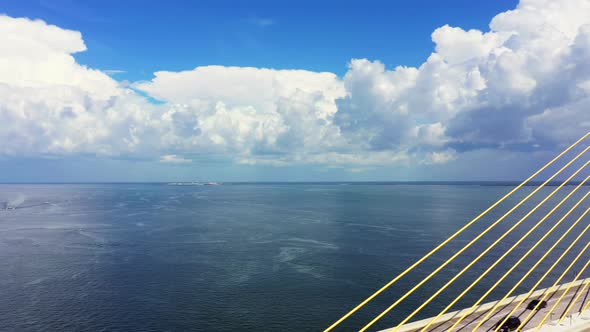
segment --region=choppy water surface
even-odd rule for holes
[[[509,186],[480,185],[328,184],[250,184],[211,186],[170,186],[159,184],[114,184],[110,185],[0,185],[0,205],[15,208],[0,211],[0,330],[137,331],[316,331],[324,328],[509,190]],[[359,327],[411,286],[417,277],[423,276],[494,220],[486,219],[411,275],[352,320],[347,328]],[[379,327],[390,326],[412,310],[417,303],[460,269],[453,267],[385,319]],[[434,302],[436,308],[443,308],[457,288]],[[497,257],[509,244],[502,244],[490,254]],[[471,280],[482,270],[477,268],[465,278]],[[476,253],[468,251],[462,263],[472,259]],[[513,199],[521,198],[532,189],[526,188]],[[495,232],[496,236],[510,227],[501,225]],[[425,317],[436,313],[430,309],[417,317]],[[465,305],[478,298],[468,297],[459,305]],[[492,240],[485,240],[476,247],[481,249]],[[497,217],[505,210],[499,209],[492,217]]]

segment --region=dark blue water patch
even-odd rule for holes
[[[0,330],[36,331],[43,330],[99,331],[231,331],[235,330],[278,331],[315,331],[323,329],[511,189],[506,185],[418,184],[398,183],[391,185],[365,183],[350,185],[316,184],[242,184],[236,185],[204,186],[170,186],[163,184],[0,185],[0,201],[17,203],[14,209],[0,211]],[[488,226],[534,189],[527,186],[479,222],[343,325],[343,330],[358,329]],[[376,328],[392,326],[413,310],[517,221],[555,187],[543,190],[460,257],[457,261],[392,312]],[[568,186],[530,217],[419,315],[415,319],[432,316],[447,305],[458,293],[515,242],[572,188]],[[510,256],[467,296],[456,304],[456,308],[469,306],[527,250],[525,245]],[[514,273],[521,276],[572,222],[562,224]],[[577,193],[533,234],[527,243],[535,243],[565,211],[585,193],[585,189]],[[525,293],[567,246],[561,244],[517,291]],[[511,288],[508,282],[499,286],[489,299],[498,298]],[[583,204],[572,216],[573,221],[589,204]],[[554,273],[542,285],[550,285],[559,275]],[[578,250],[589,240],[586,236],[574,250]],[[579,232],[578,228],[564,243],[570,242]]]

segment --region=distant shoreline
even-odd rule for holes
[[[251,181],[235,181],[233,182],[216,182],[220,185],[314,185],[392,185],[443,185],[466,186],[516,186],[520,184],[520,181],[324,181],[294,181],[290,182],[286,181],[263,181],[259,182]],[[184,186],[190,186],[193,182],[189,181],[185,182],[181,181],[172,181],[168,182],[0,182],[0,185],[161,185]],[[544,181],[531,181],[524,186],[539,186]],[[551,181],[545,186],[556,186],[561,185],[564,181]],[[578,185],[582,181],[571,181],[566,185]],[[590,185],[589,182],[583,186]]]

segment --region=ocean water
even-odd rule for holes
[[[0,331],[321,331],[511,189],[508,184],[316,184],[303,184],[225,184],[217,186],[172,186],[164,184],[57,184],[0,185],[0,208],[9,206],[15,208],[0,210]],[[533,189],[526,187],[446,247],[344,324],[342,330],[358,329],[471,239]],[[376,325],[375,329],[389,327],[398,322],[498,237],[556,187],[547,187],[464,254],[458,260]],[[424,318],[434,315],[533,224],[574,187],[568,185],[544,205],[444,293],[415,318]],[[463,307],[475,301],[557,218],[551,217],[520,247],[457,305]],[[518,290],[525,292],[566,246],[566,240]],[[523,274],[549,245],[544,244],[514,272]],[[589,189],[582,187],[554,215],[562,215]],[[551,244],[572,222],[564,222],[546,242]],[[512,286],[502,284],[490,299],[497,298]],[[559,276],[553,272],[542,285],[549,285]],[[571,216],[578,216],[589,205],[585,202]],[[565,282],[573,278],[573,272],[567,274]],[[579,248],[588,242],[585,236]]]

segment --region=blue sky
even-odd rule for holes
[[[590,130],[587,112],[590,100],[590,0],[431,1],[221,1],[7,0],[0,2],[0,138],[0,182],[199,181],[518,180]]]
[[[346,71],[348,62],[353,58],[379,59],[390,68],[400,65],[417,66],[434,50],[430,35],[436,28],[446,24],[471,29],[487,30],[489,22],[495,14],[515,7],[515,0],[489,1],[456,0],[442,1],[423,0],[411,1],[289,1],[285,0],[249,1],[192,1],[88,0],[84,1],[64,0],[4,0],[0,6],[0,11],[11,16],[37,18],[61,27],[82,32],[89,51],[75,55],[80,63],[99,69],[126,71],[113,77],[133,81],[150,79],[153,72],[160,70],[179,71],[205,65],[248,66],[281,69],[305,69],[315,71],[328,71],[343,75]]]

